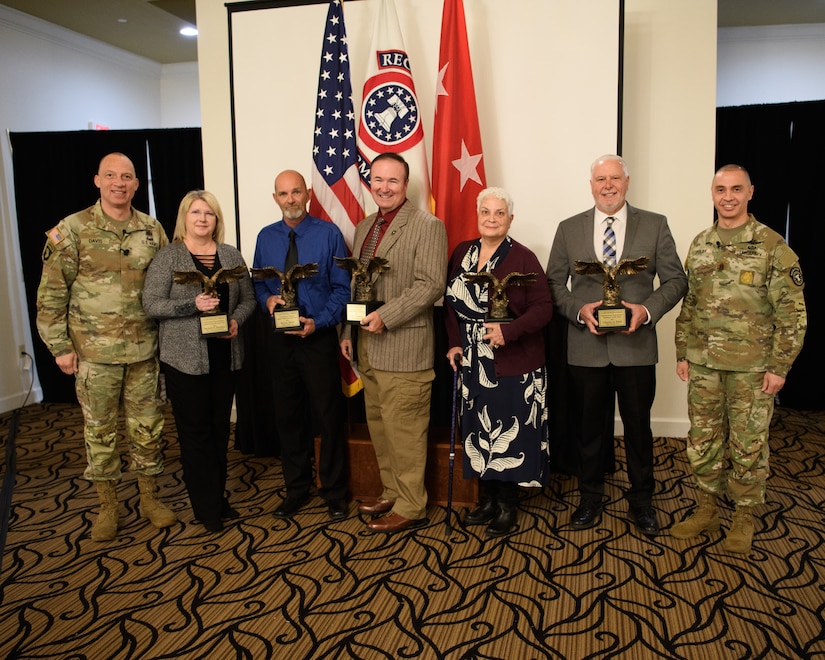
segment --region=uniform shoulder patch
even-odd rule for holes
[[[789,274],[791,279],[796,286],[800,287],[804,285],[804,281],[802,272],[800,266],[793,266],[790,270]]]
[[[46,236],[53,245],[57,245],[64,240],[64,234],[60,231],[59,226],[56,226],[46,232]]]

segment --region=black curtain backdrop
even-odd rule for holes
[[[73,377],[62,374],[36,332],[36,295],[42,268],[41,256],[46,240],[45,233],[63,218],[96,202],[100,194],[93,181],[101,158],[110,152],[123,152],[133,161],[140,184],[133,201],[135,208],[149,212],[147,145],[150,154],[156,214],[171,238],[179,201],[188,190],[203,187],[203,177],[200,129],[153,129],[147,130],[10,133],[20,249],[28,313],[33,335],[34,357],[45,402],[76,402]]]
[[[805,280],[805,295],[808,317],[808,328],[804,346],[779,397],[781,405],[796,409],[819,410],[825,408],[821,377],[825,362],[825,347],[822,340],[825,329],[825,287],[817,275],[821,226],[825,224],[818,193],[818,183],[825,174],[825,122],[825,101],[717,108],[716,166],[720,167],[729,163],[740,164],[749,171],[755,190],[749,209],[757,219],[788,238],[789,244],[799,256]]]

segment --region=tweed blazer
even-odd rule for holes
[[[199,314],[194,300],[202,288],[197,284],[177,284],[171,279],[174,271],[196,271],[190,252],[181,241],[169,245],[159,251],[148,268],[143,293],[143,305],[147,316],[159,319],[160,360],[180,371],[192,375],[201,375],[209,373],[207,340],[200,335]],[[250,278],[246,277],[229,283],[229,294],[228,307],[230,319],[235,319],[240,327],[253,313],[256,303]],[[231,268],[241,265],[246,266],[241,253],[230,245],[218,244],[217,253],[223,268]],[[240,334],[231,340],[231,370],[240,370],[243,360],[243,342]]]
[[[656,325],[663,315],[677,304],[686,293],[687,279],[665,216],[628,206],[626,235],[621,258],[650,257],[647,269],[638,274],[621,276],[619,282],[622,300],[644,305],[650,313],[651,321],[630,335],[615,333],[594,336],[585,325],[576,320],[582,305],[603,299],[603,275],[579,275],[575,273],[575,260],[593,261],[602,259],[594,253],[594,208],[564,220],[558,227],[546,270],[554,301],[562,314],[569,321],[568,344],[568,363],[577,366],[600,367],[610,364],[617,366],[638,366],[655,364],[658,359]],[[659,288],[653,288],[656,275],[659,279]]]
[[[433,304],[443,296],[446,278],[447,260],[447,238],[444,223],[431,214],[417,209],[407,199],[392,221],[377,248],[376,255],[388,259],[389,269],[378,278],[376,286],[378,299],[385,303],[377,310],[385,326],[383,333],[369,335],[369,353],[371,366],[379,370],[403,372],[419,371],[433,368],[434,361],[434,337]],[[353,254],[358,255],[377,214],[371,214],[356,226],[353,245]],[[343,339],[351,338],[352,326],[344,326]]]

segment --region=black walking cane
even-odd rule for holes
[[[448,536],[452,533],[451,523],[453,484],[453,477],[455,458],[455,443],[457,412],[457,403],[458,381],[460,362],[458,358],[460,354],[456,354],[453,361],[455,368],[453,380],[451,426],[449,450],[449,466],[448,483],[447,508],[445,522],[445,532]]]

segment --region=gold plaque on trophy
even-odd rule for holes
[[[389,269],[388,260],[380,257],[374,257],[364,264],[356,257],[339,258],[335,257],[336,264],[342,269],[349,270],[352,274],[352,301],[347,303],[345,323],[352,325],[360,325],[363,318],[383,305],[383,301],[376,300],[377,292],[375,285],[380,275]]]
[[[306,264],[293,266],[285,273],[275,267],[252,268],[251,272],[254,279],[262,279],[277,278],[281,283],[281,297],[284,301],[283,305],[276,307],[272,314],[274,332],[282,332],[290,330],[299,330],[303,327],[301,323],[297,295],[297,284],[298,280],[309,278],[318,273],[318,263],[308,263]]]
[[[620,291],[617,279],[621,275],[633,275],[645,270],[649,261],[649,257],[639,257],[635,259],[623,259],[615,266],[609,267],[600,261],[575,261],[575,272],[580,275],[597,274],[603,274],[603,295],[602,304],[593,312],[597,322],[597,329],[603,332],[614,332],[628,329],[632,315],[630,310],[621,303]]]
[[[247,267],[239,265],[233,268],[220,268],[210,278],[198,270],[188,271],[173,271],[173,281],[179,284],[197,283],[201,284],[203,293],[214,298],[218,298],[217,285],[224,283],[234,281],[248,276]],[[217,305],[213,311],[203,312],[199,315],[201,335],[205,337],[214,337],[225,336],[229,334],[229,319],[227,314],[222,312]]]

